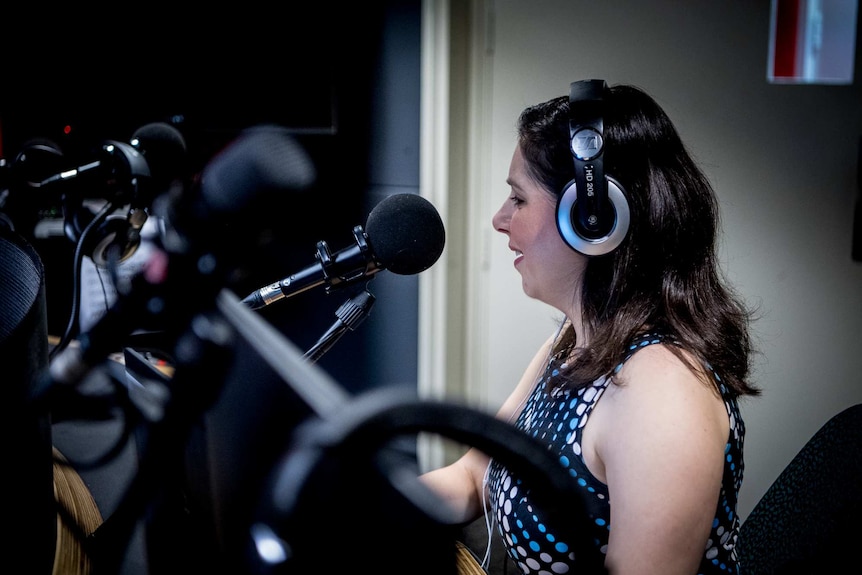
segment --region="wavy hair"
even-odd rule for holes
[[[681,351],[686,350],[720,374],[724,383],[735,395],[757,395],[761,392],[748,382],[752,350],[749,329],[752,314],[721,274],[716,255],[716,240],[719,227],[719,213],[715,191],[686,148],[670,119],[653,98],[635,86],[617,85],[604,90],[604,171],[622,184],[632,215],[628,233],[620,246],[610,254],[589,258],[584,275],[581,306],[584,324],[591,340],[569,363],[566,373],[568,381],[586,383],[611,373],[635,336],[651,328],[665,332],[681,344],[670,348],[698,375],[704,372]],[[567,95],[524,109],[517,122],[518,139],[531,177],[556,198],[575,174],[569,145],[569,103]],[[577,345],[573,329],[566,329],[557,343],[555,353],[570,353]]]

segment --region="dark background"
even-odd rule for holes
[[[266,252],[248,254],[248,273],[234,288],[240,297],[314,263],[316,242],[324,239],[334,251],[351,245],[353,226],[364,223],[371,208],[390,193],[418,192],[419,1],[391,0],[369,3],[289,5],[278,9],[253,4],[237,9],[188,14],[134,7],[126,16],[67,9],[42,12],[34,8],[2,23],[2,91],[0,95],[0,156],[11,162],[26,143],[44,138],[60,147],[64,168],[93,161],[97,147],[106,140],[128,141],[137,128],[152,122],[169,122],[181,131],[188,148],[188,174],[197,174],[220,148],[232,141],[243,128],[269,122],[290,128],[312,157],[319,176],[312,192],[298,194],[277,212],[260,215],[277,219],[277,239]],[[355,332],[348,333],[318,362],[349,388],[356,390],[388,383],[415,382],[415,278],[382,273],[369,285],[377,300],[368,320]],[[315,290],[279,302],[260,312],[304,350],[311,346],[335,320],[334,312],[348,296]],[[49,307],[49,333],[60,336],[70,313],[73,242],[60,237],[34,240],[46,266]],[[26,237],[33,216],[58,213],[56,197],[26,189],[27,198],[13,197],[13,218]]]
[[[99,146],[108,139],[127,142],[138,128],[153,122],[167,122],[181,131],[188,150],[186,173],[192,180],[224,146],[229,145],[244,128],[264,123],[287,127],[311,156],[318,176],[311,190],[294,195],[259,217],[276,222],[275,237],[264,249],[247,254],[246,273],[231,289],[240,297],[315,263],[316,242],[325,240],[334,251],[352,245],[352,227],[363,223],[373,207],[392,193],[419,193],[420,1],[388,0],[384,2],[263,6],[252,2],[233,9],[184,13],[133,6],[115,12],[82,8],[24,8],[0,24],[0,157],[10,163],[32,141],[49,142],[63,154],[55,158],[64,169],[92,161]],[[225,529],[223,522],[247,517],[258,501],[260,484],[290,437],[295,413],[304,411],[250,350],[225,375],[223,398],[204,427],[195,429],[186,462],[194,468],[191,489],[204,507],[210,504],[213,517],[197,516],[207,529]],[[377,300],[369,317],[356,330],[345,334],[317,363],[352,395],[386,385],[416,390],[418,278],[381,272],[367,286]],[[59,216],[59,197],[39,190],[15,188],[1,210],[38,251],[45,265],[49,334],[61,335],[71,311],[73,242],[61,235],[38,239],[32,232],[36,223]],[[258,312],[301,350],[308,350],[336,320],[335,312],[349,295],[318,288],[280,301]],[[136,464],[134,449],[103,468],[81,472],[105,517],[110,517]],[[92,459],[92,445],[107,442],[116,429],[59,422],[54,424],[54,441],[67,456]],[[146,573],[146,561],[159,566],[135,538],[124,574]],[[231,502],[208,497],[228,492]]]

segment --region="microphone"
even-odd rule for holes
[[[10,192],[17,192],[19,188],[29,188],[38,187],[45,177],[60,168],[63,157],[63,153],[59,145],[50,140],[42,138],[36,138],[26,141],[22,148],[11,162],[0,157],[0,166],[3,176],[0,180],[0,189]]]
[[[380,202],[369,214],[365,228],[356,225],[353,230],[355,244],[332,255],[325,241],[318,242],[316,256],[317,262],[286,278],[259,289],[244,298],[243,303],[254,309],[260,309],[286,297],[292,296],[320,285],[325,285],[327,292],[333,288],[372,276],[385,269],[401,275],[412,275],[426,270],[438,260],[444,248],[445,232],[440,215],[428,200],[416,194],[403,193],[389,196]]]
[[[44,205],[55,205],[59,198],[45,198],[40,194],[29,193],[29,189],[37,186],[45,177],[60,168],[62,164],[63,154],[59,146],[51,140],[36,138],[26,142],[12,161],[0,157],[0,216],[11,230],[16,230],[20,221],[21,229],[29,232],[36,226]]]
[[[271,235],[266,228],[288,210],[290,202],[296,197],[284,191],[307,192],[317,180],[317,170],[311,157],[288,128],[270,124],[261,124],[244,129],[239,136],[215,154],[187,192],[182,189],[175,189],[157,198],[154,204],[154,212],[162,217],[165,224],[161,238],[162,243],[173,253],[182,254],[196,252],[199,257],[214,253],[238,259],[259,246],[266,235]]]
[[[95,263],[104,267],[109,259],[106,255],[109,248],[117,250],[119,263],[132,256],[140,243],[140,232],[148,218],[148,210],[155,196],[164,191],[176,180],[180,179],[186,159],[186,145],[181,133],[171,125],[163,122],[156,122],[144,126],[135,131],[129,143],[108,140],[101,146],[97,159],[89,163],[56,173],[37,183],[35,187],[56,188],[67,182],[77,184],[79,188],[64,194],[64,233],[73,242],[85,241],[84,249]],[[85,197],[104,198],[116,207],[128,204],[128,211],[125,217],[118,215],[106,215],[104,220],[82,240],[84,231],[94,219],[94,213],[82,204]]]
[[[155,122],[143,126],[134,132],[130,141],[131,146],[143,155],[150,169],[150,176],[156,193],[160,193],[166,190],[175,179],[183,179],[187,166],[187,147],[181,132],[169,124],[162,122]]]
[[[292,137],[285,128],[262,126],[247,129],[207,163],[197,184],[187,189],[172,189],[154,199],[154,210],[164,222],[161,247],[153,251],[141,272],[135,275],[110,308],[93,326],[79,336],[77,346],[60,346],[37,384],[31,399],[35,406],[41,407],[55,388],[71,388],[78,385],[96,364],[124,345],[127,337],[136,329],[150,329],[157,325],[162,332],[175,333],[203,308],[211,305],[242,251],[248,248],[247,242],[221,238],[221,230],[210,227],[227,221],[251,219],[256,211],[311,186],[316,178],[316,171],[306,151]],[[252,233],[243,235],[250,242]]]
[[[47,187],[63,182],[77,181],[92,177],[109,187],[118,187],[130,184],[137,185],[134,179],[143,178],[148,180],[153,176],[148,158],[156,160],[155,172],[162,180],[183,162],[186,151],[186,145],[181,133],[171,125],[163,122],[156,122],[144,126],[135,131],[129,143],[112,140],[106,140],[100,147],[96,157],[93,161],[55,173],[38,182],[34,182],[34,187]]]

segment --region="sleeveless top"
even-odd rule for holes
[[[585,573],[578,566],[570,536],[589,537],[596,549],[605,556],[610,528],[610,501],[607,485],[595,478],[587,468],[581,453],[582,432],[591,412],[610,382],[610,378],[600,378],[588,386],[580,389],[568,389],[555,385],[554,380],[561,373],[559,361],[552,358],[539,382],[527,400],[515,424],[517,428],[545,442],[579,486],[588,517],[572,517],[564,532],[542,521],[546,515],[531,499],[529,486],[521,484],[516,469],[511,471],[495,460],[491,462],[488,479],[491,510],[506,551],[524,573],[550,574]],[[727,410],[730,426],[725,452],[723,479],[710,534],[705,546],[698,571],[699,575],[738,574],[736,546],[740,523],[736,513],[737,497],[742,482],[744,425],[740,415],[735,395],[725,386],[718,375],[707,365],[714,378],[722,396]],[[661,334],[651,333],[638,337],[630,346],[627,354],[615,369],[615,374],[637,350],[652,344],[675,341]]]

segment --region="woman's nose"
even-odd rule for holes
[[[506,204],[502,205],[492,217],[492,224],[494,229],[502,233],[508,233],[509,215],[506,209]]]

